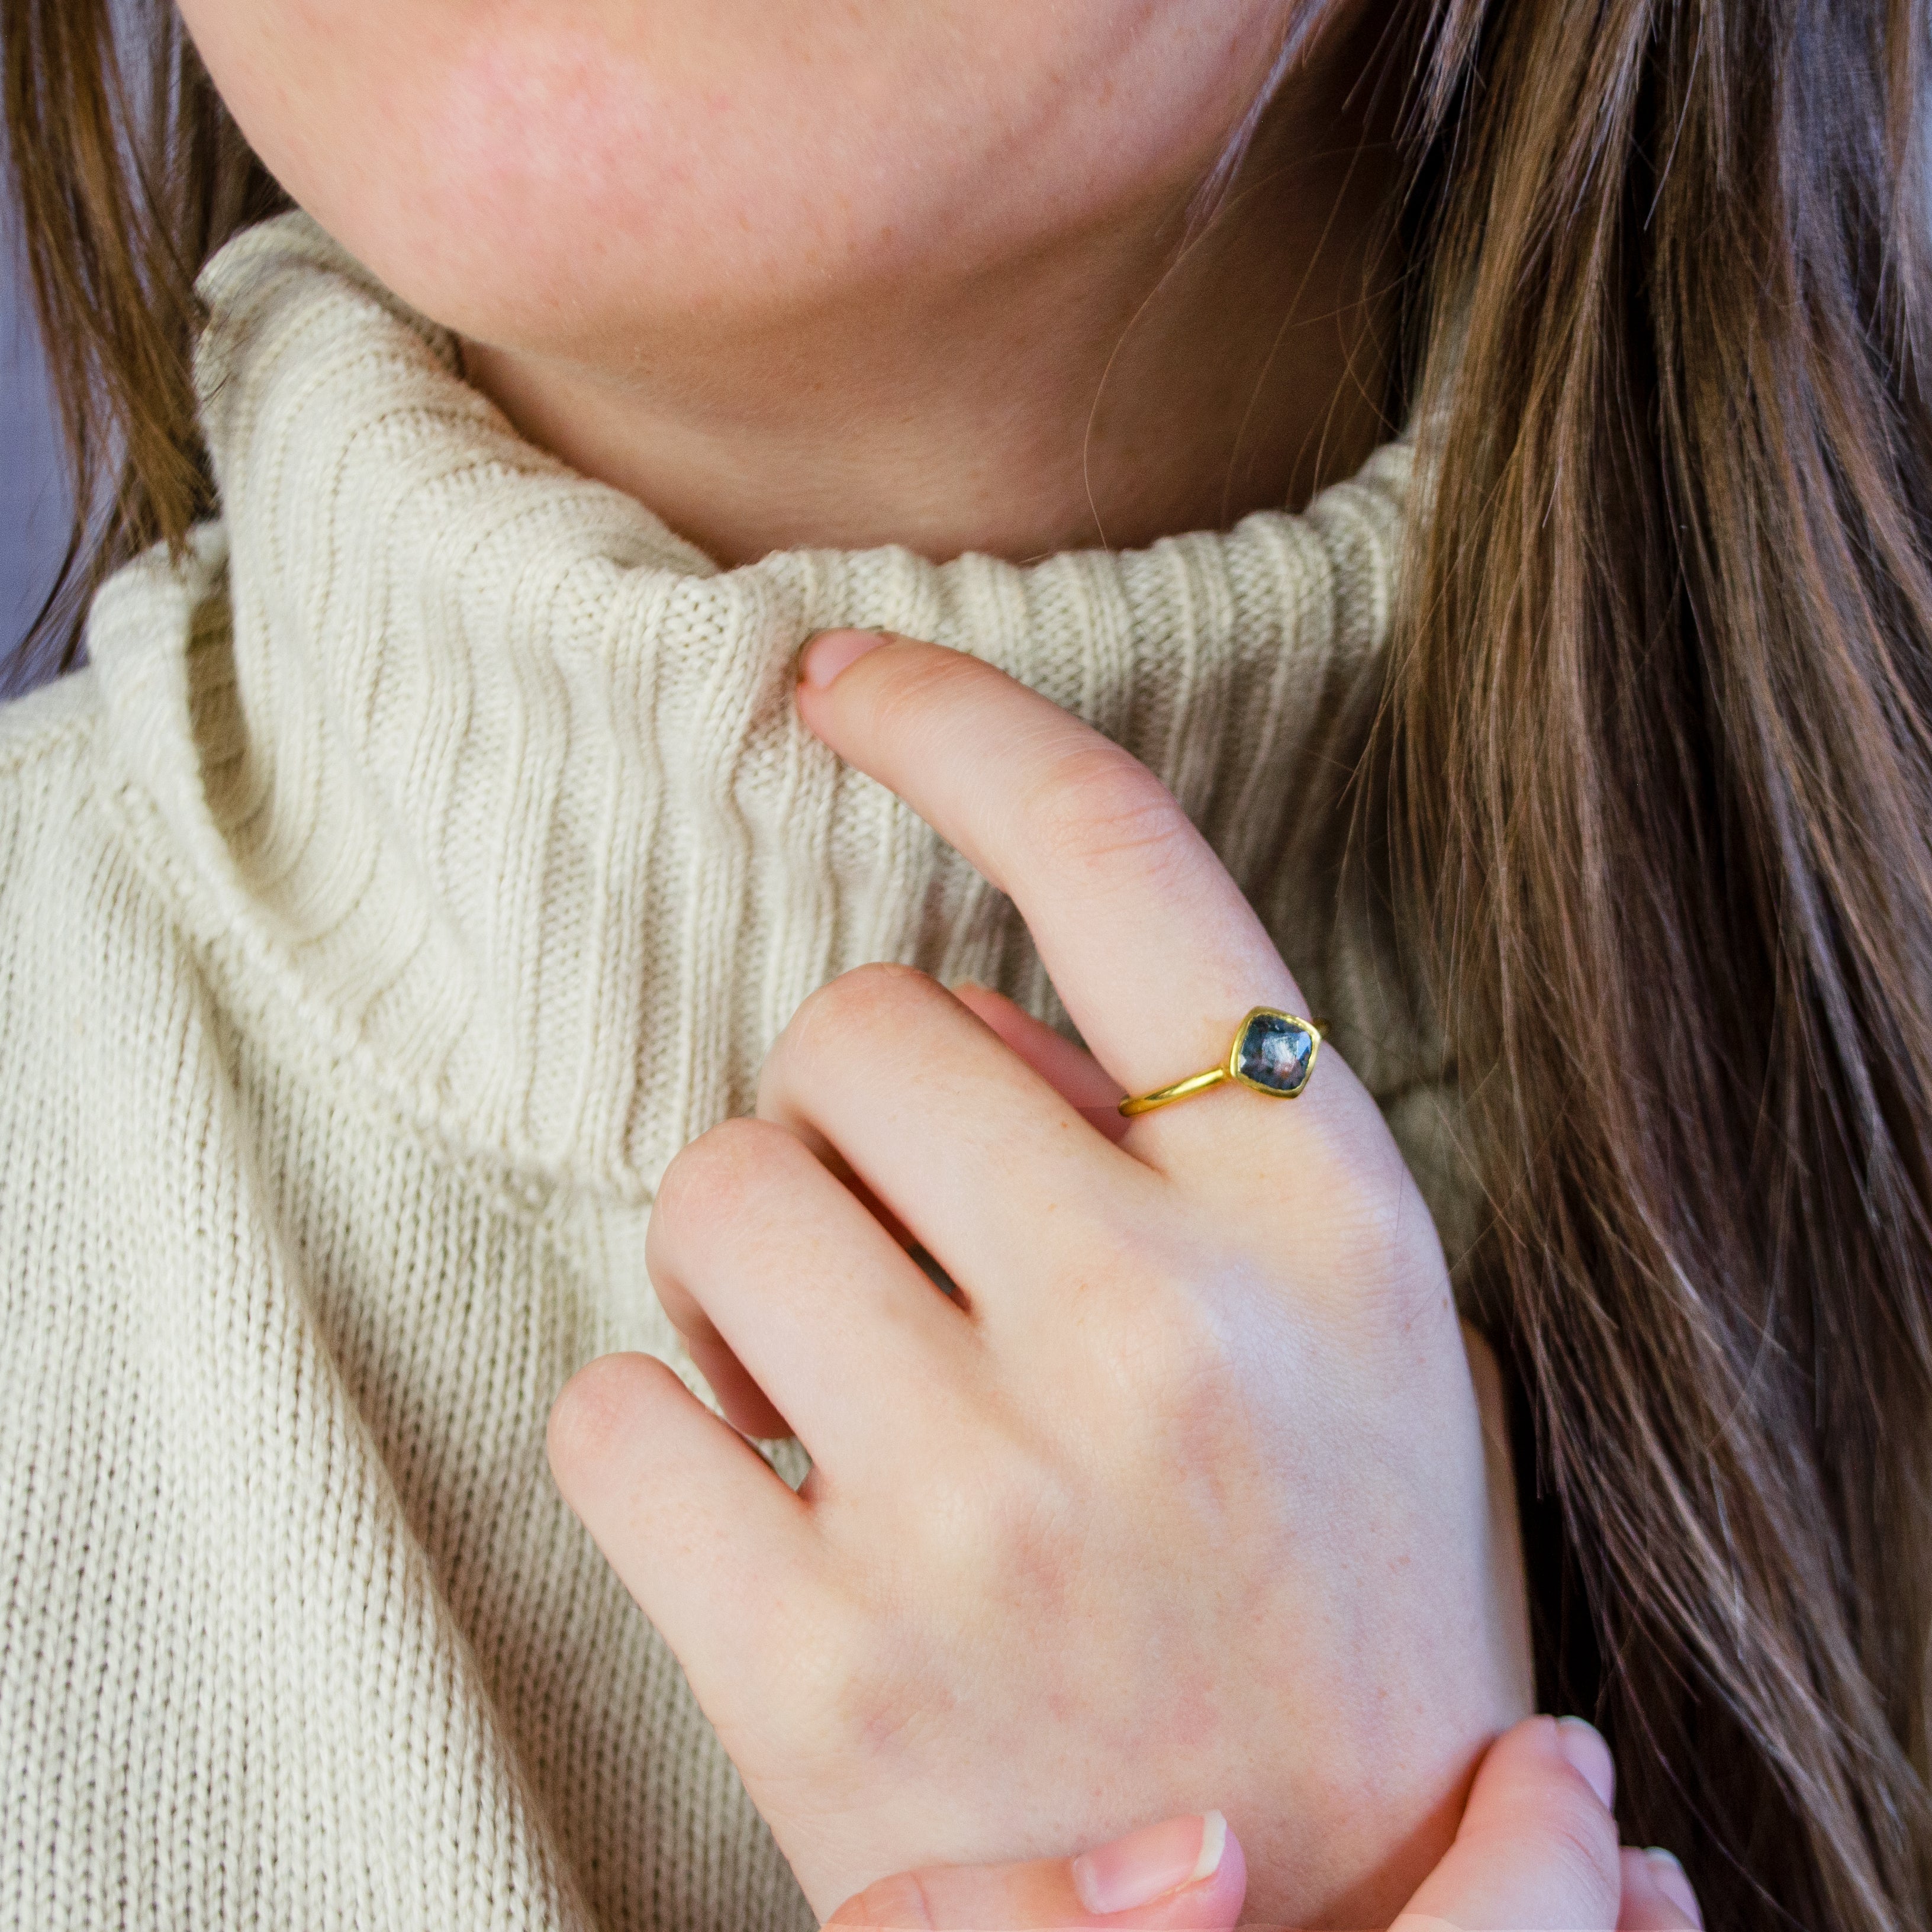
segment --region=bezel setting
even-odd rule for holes
[[[1312,1074],[1323,1037],[1320,1029],[1301,1016],[1268,1006],[1251,1008],[1238,1028],[1225,1064],[1226,1077],[1248,1089],[1272,1098],[1293,1099],[1304,1091]],[[1268,1030],[1292,1033],[1308,1041],[1307,1054],[1292,1085],[1276,1084],[1256,1078],[1243,1070],[1244,1052],[1252,1030],[1262,1022],[1268,1023]]]

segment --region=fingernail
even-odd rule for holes
[[[1606,1810],[1613,1809],[1616,1783],[1613,1759],[1607,1744],[1595,1727],[1580,1717],[1568,1716],[1558,1720],[1558,1746],[1568,1762],[1588,1784]]]
[[[1073,1859],[1070,1870],[1076,1894],[1085,1910],[1099,1916],[1132,1910],[1212,1876],[1221,1862],[1226,1841],[1226,1820],[1218,1810],[1201,1816],[1178,1818],[1148,1827]]]
[[[856,660],[886,641],[884,636],[876,632],[842,630],[822,633],[809,642],[801,656],[800,668],[802,682],[815,688],[828,686]]]
[[[1689,1917],[1700,1930],[1705,1924],[1694,1890],[1680,1862],[1673,1853],[1660,1846],[1647,1848],[1646,1856],[1653,1879],[1659,1890],[1679,1910]]]

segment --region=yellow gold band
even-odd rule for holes
[[[1294,1099],[1306,1089],[1326,1030],[1324,1025],[1276,1009],[1257,1006],[1244,1016],[1223,1062],[1172,1084],[1120,1101],[1118,1111],[1125,1117],[1142,1114],[1232,1081],[1273,1098]]]

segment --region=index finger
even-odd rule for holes
[[[1132,1094],[1173,1082],[1226,1058],[1236,1024],[1256,1005],[1305,1014],[1298,988],[1258,916],[1170,792],[1130,754],[1065,711],[989,665],[940,646],[878,634],[840,631],[816,638],[803,657],[798,704],[806,724],[842,757],[899,795],[1018,906],[1067,1011],[1097,1059]]]

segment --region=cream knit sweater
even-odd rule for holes
[[[1464,1193],[1448,1177],[1442,1052],[1409,1018],[1372,923],[1337,890],[1342,801],[1384,641],[1408,453],[1393,446],[1311,508],[1124,555],[1067,554],[1025,569],[973,556],[938,568],[902,551],[789,554],[722,572],[638,506],[523,443],[460,376],[451,340],[401,306],[300,216],[246,234],[211,267],[198,382],[225,512],[178,568],[152,555],[109,584],[92,613],[88,669],[0,712],[0,1503],[6,1610],[0,1640],[0,1920],[11,1927],[794,1928],[811,1916],[669,1654],[554,1493],[542,1452],[546,1412],[564,1378],[596,1353],[644,1347],[696,1378],[652,1297],[640,1256],[653,1183],[683,1142],[750,1101],[759,1060],[800,999],[832,974],[881,958],[987,980],[1054,1012],[1012,910],[889,795],[842,767],[798,726],[788,700],[794,652],[815,628],[889,626],[979,652],[1101,726],[1168,781],[1248,890],[1390,1117],[1454,1243]]]

